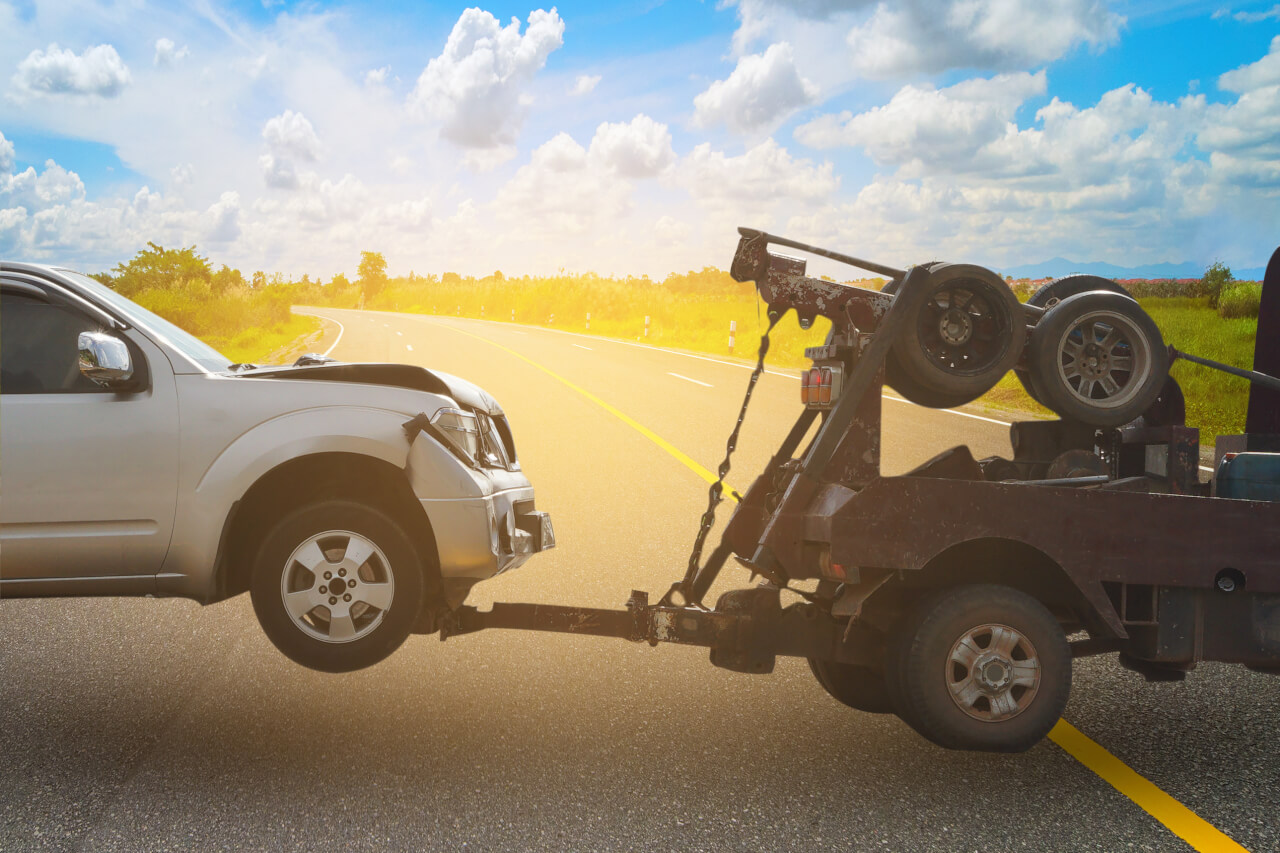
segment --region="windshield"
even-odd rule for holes
[[[135,324],[154,334],[202,368],[211,372],[222,372],[227,370],[232,362],[209,345],[179,327],[128,299],[97,281],[80,273],[59,268],[59,273],[71,279],[98,301],[112,308]]]

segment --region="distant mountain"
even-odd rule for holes
[[[1114,279],[1164,279],[1199,278],[1204,274],[1205,266],[1190,262],[1153,264],[1131,267],[1125,267],[1103,262],[1077,262],[1058,257],[1040,263],[1026,264],[999,270],[1002,274],[1016,278],[1054,278],[1073,273],[1086,273]],[[1233,276],[1239,280],[1261,280],[1265,271],[1264,267],[1232,269]]]

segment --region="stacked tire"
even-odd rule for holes
[[[988,391],[1012,368],[1031,397],[1067,419],[1101,427],[1115,427],[1136,419],[1157,401],[1168,375],[1169,358],[1158,327],[1123,287],[1109,279],[1087,275],[1066,276],[1040,287],[1027,303],[1044,311],[1028,334],[1026,312],[1006,283],[993,272],[976,265],[933,263],[924,265],[924,282],[899,296],[902,280],[891,281],[883,291],[910,301],[906,326],[894,342],[886,361],[886,383],[912,402],[932,408],[948,408],[972,401]]]

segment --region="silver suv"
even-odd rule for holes
[[[235,365],[201,341],[88,277],[66,269],[0,262],[0,596],[131,595],[184,596],[209,604],[248,590],[265,633],[281,651],[300,664],[327,671],[348,671],[374,664],[394,651],[411,632],[432,632],[443,614],[461,604],[475,583],[516,567],[555,542],[549,515],[535,510],[533,489],[521,469],[509,425],[498,403],[480,388],[456,377],[409,365],[344,363],[309,355],[286,367]]]

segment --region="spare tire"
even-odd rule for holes
[[[1100,427],[1113,427],[1128,423],[1144,413],[1160,395],[1168,375],[1169,359],[1159,328],[1135,300],[1110,291],[1093,291],[1068,297],[1048,310],[1034,329],[1030,347],[1030,361],[1034,384],[1044,404],[1065,418]]]
[[[1027,305],[1048,309],[1064,299],[1079,293],[1101,290],[1120,293],[1131,298],[1131,294],[1122,286],[1115,281],[1094,275],[1084,274],[1072,274],[1055,279],[1040,286],[1027,301]],[[1043,402],[1034,386],[1034,379],[1030,370],[1015,368],[1014,372],[1028,395],[1038,402]]]
[[[963,264],[932,264],[926,281],[911,293],[896,296],[911,300],[911,317],[891,348],[903,380],[924,393],[914,396],[935,396],[944,399],[949,406],[971,401],[989,390],[1019,359],[1025,338],[1025,322],[1021,305],[1006,283],[995,273],[979,266]],[[895,387],[911,400],[907,389]]]

